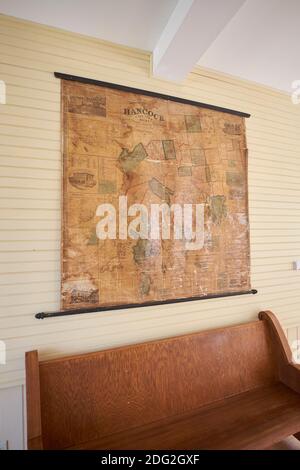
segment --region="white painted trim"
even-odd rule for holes
[[[245,2],[245,0],[211,0],[209,2],[200,0],[180,0],[173,12],[153,52],[153,76],[174,81],[182,81],[193,68],[212,43]]]

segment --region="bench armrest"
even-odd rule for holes
[[[266,321],[270,334],[277,359],[279,380],[290,388],[300,394],[300,365],[293,363],[292,351],[282,328],[276,316],[270,311],[263,311],[259,313],[259,320]]]

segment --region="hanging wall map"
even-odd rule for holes
[[[250,289],[247,184],[247,156],[244,117],[239,115],[134,92],[97,85],[62,80],[63,120],[63,207],[62,252],[62,305],[63,309],[139,304],[246,291]]]

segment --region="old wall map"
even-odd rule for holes
[[[64,309],[87,307],[136,304],[243,291],[250,289],[248,205],[247,198],[247,156],[244,117],[197,106],[112,88],[62,80],[63,120],[63,205],[62,244],[62,305]],[[171,238],[136,237],[139,228],[135,223],[136,233],[130,233],[130,223],[135,217],[128,215],[128,230],[119,216],[121,199],[128,209],[134,204],[142,204],[150,210],[151,205],[168,205],[201,204],[204,209],[204,244],[200,249],[187,250],[185,236],[176,238],[171,229]],[[110,203],[116,210],[115,238],[100,239],[97,225],[101,220],[99,206]],[[152,218],[146,220],[150,231]],[[175,218],[172,212],[170,222]]]

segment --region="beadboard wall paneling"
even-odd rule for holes
[[[0,105],[0,337],[7,344],[7,365],[0,365],[0,387],[16,386],[24,383],[24,352],[37,348],[42,358],[107,348],[253,320],[260,309],[271,309],[276,313],[286,330],[290,341],[300,338],[300,273],[292,270],[292,262],[300,257],[300,106],[293,105],[288,95],[262,86],[196,67],[183,84],[177,84],[150,77],[150,54],[0,15],[0,79],[5,81],[7,86],[7,105]],[[59,309],[60,291],[60,206],[61,199],[60,106],[60,81],[53,76],[54,71],[62,72],[177,96],[252,113],[252,117],[246,121],[249,153],[249,203],[251,234],[251,255],[252,287],[258,289],[259,295],[236,297],[59,318],[36,320],[33,315],[39,311]]]

